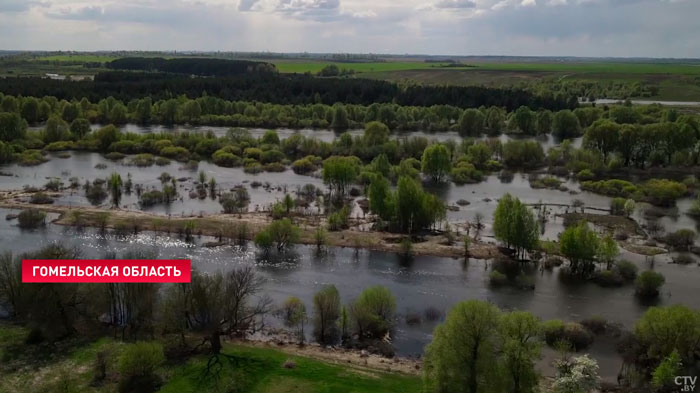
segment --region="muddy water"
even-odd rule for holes
[[[81,230],[49,224],[45,229],[27,231],[18,229],[16,221],[0,220],[0,250],[11,250],[17,254],[55,242],[79,248],[83,257],[101,257],[110,250],[119,253],[136,249],[154,252],[161,258],[174,257],[191,259],[197,269],[208,272],[228,269],[244,265],[254,265],[266,281],[266,292],[279,304],[290,295],[298,296],[308,305],[312,304],[312,294],[326,284],[333,284],[337,286],[344,302],[351,300],[365,288],[372,285],[387,286],[397,297],[398,325],[392,342],[399,353],[405,355],[420,354],[430,339],[435,323],[425,320],[419,325],[410,326],[405,323],[405,315],[409,313],[423,314],[427,307],[435,307],[444,312],[457,302],[470,299],[487,300],[506,310],[528,310],[543,319],[579,320],[596,315],[631,327],[648,306],[635,299],[632,287],[602,288],[590,283],[574,285],[561,282],[557,271],[545,272],[533,269],[527,271],[537,286],[531,292],[508,287],[492,288],[487,284],[490,262],[475,260],[467,261],[435,257],[417,257],[409,262],[402,261],[395,254],[334,248],[325,256],[317,256],[313,247],[297,246],[293,252],[268,259],[262,258],[254,246],[206,248],[199,245],[214,239],[205,237],[187,243],[175,237],[145,233],[129,237],[101,236],[91,229]],[[681,266],[669,264],[666,258],[656,257],[654,268],[665,275],[667,280],[659,304],[665,305],[678,303],[699,307],[695,290],[700,271],[697,266]],[[612,349],[598,344],[591,350],[601,363],[601,369],[607,377],[614,378],[619,368],[619,360]],[[623,256],[637,264],[640,269],[648,269],[650,264],[641,257],[629,254]],[[1,217],[12,211],[0,208]]]

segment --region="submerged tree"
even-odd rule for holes
[[[538,223],[533,211],[518,199],[513,197],[509,194],[505,194],[499,201],[497,208],[494,213],[493,231],[496,238],[504,243],[509,248],[514,248],[517,258],[524,258],[525,252],[535,249],[538,243],[539,235]]]

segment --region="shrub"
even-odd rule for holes
[[[685,184],[665,179],[651,179],[642,186],[643,192],[652,204],[664,206],[672,205],[675,201],[675,200],[684,196],[689,192]]]
[[[212,160],[216,165],[224,167],[233,167],[240,166],[243,160],[238,156],[232,153],[225,148],[216,151],[212,156]]]
[[[164,157],[156,157],[155,162],[156,165],[159,166],[164,166],[169,165],[171,161],[168,158]]]
[[[543,329],[546,343],[551,346],[558,345],[558,343],[564,343],[570,346],[573,350],[577,351],[585,349],[591,345],[593,341],[593,334],[585,328],[582,324],[573,322],[564,323],[560,320],[551,320],[545,322],[543,325]]]
[[[162,156],[184,162],[188,161],[190,153],[186,148],[177,146],[169,146],[161,149],[159,153]]]
[[[48,159],[44,157],[40,151],[36,150],[30,150],[32,149],[23,151],[19,156],[18,161],[19,165],[26,166],[32,166],[39,165],[43,163],[48,161]]]
[[[616,264],[615,268],[619,275],[626,281],[633,281],[637,276],[638,267],[631,262],[627,261],[620,261]]]
[[[54,201],[51,197],[46,194],[42,192],[37,192],[32,195],[30,199],[30,203],[35,204],[52,204]]]
[[[295,161],[292,165],[292,169],[295,173],[300,174],[307,174],[313,172],[317,169],[315,165],[307,158],[303,158]]]
[[[581,321],[581,325],[585,327],[591,332],[597,335],[604,333],[607,328],[607,322],[605,318],[598,316],[594,316],[592,317]]]
[[[45,225],[46,214],[42,211],[35,209],[27,209],[20,212],[18,216],[19,227],[25,229],[36,228]]]
[[[586,181],[595,178],[595,176],[593,172],[589,169],[583,169],[577,173],[577,177],[579,181]]]
[[[687,229],[681,229],[667,235],[665,241],[669,245],[675,249],[682,250],[687,250],[693,245],[696,234],[693,230]]]
[[[123,159],[126,155],[122,153],[118,152],[110,152],[105,155],[105,158],[109,159],[114,161]]]
[[[139,342],[126,346],[119,360],[119,370],[120,376],[119,387],[119,391],[123,393],[130,392],[148,393],[156,391],[161,384],[161,380],[159,376],[155,374],[156,370],[164,360],[163,347],[157,343]]]
[[[454,182],[458,184],[477,183],[481,181],[483,176],[482,172],[476,169],[472,164],[466,162],[462,162],[458,165],[451,169],[451,177]]]
[[[54,142],[49,144],[44,147],[44,150],[49,151],[61,151],[70,150],[74,148],[74,145],[72,141],[57,141],[59,142]]]
[[[665,277],[661,274],[653,271],[645,271],[638,276],[635,281],[635,288],[637,295],[650,298],[657,297],[660,289],[663,285],[665,281]]]
[[[612,215],[621,216],[625,215],[625,206],[626,200],[625,198],[617,197],[618,198],[613,198],[610,203],[610,214]]]
[[[154,157],[150,154],[146,153],[142,153],[135,156],[130,159],[130,164],[139,167],[148,167],[153,165],[154,163]]]
[[[343,229],[347,229],[349,225],[349,218],[350,212],[349,208],[346,206],[336,212],[331,214],[328,218],[328,229],[331,231],[338,231]]]
[[[506,275],[496,270],[493,270],[489,275],[489,281],[490,285],[495,286],[502,286],[507,284],[508,280]]]
[[[149,207],[155,205],[164,201],[164,196],[162,191],[156,190],[152,190],[144,193],[140,196],[139,202],[142,207]]]

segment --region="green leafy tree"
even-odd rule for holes
[[[348,113],[344,106],[339,104],[333,106],[333,117],[331,127],[336,130],[345,130],[349,128],[349,124]]]
[[[332,344],[337,340],[338,334],[338,320],[340,316],[340,296],[337,288],[333,285],[329,285],[324,287],[314,295],[313,299],[314,311],[314,335],[317,341],[323,345]]]
[[[505,194],[499,201],[498,205],[494,213],[494,220],[493,229],[495,237],[502,242],[508,247],[514,249],[518,258],[525,257],[525,252],[535,249],[538,243],[539,237],[539,231],[537,221],[533,212],[517,198],[512,197],[510,194]]]
[[[118,173],[113,173],[110,177],[108,183],[113,205],[118,208],[121,200],[122,192],[122,187],[123,183],[121,177]]]
[[[568,110],[563,110],[556,113],[553,120],[553,133],[557,138],[564,139],[578,137],[581,132],[581,127],[578,119],[572,111]]]
[[[283,218],[285,219],[276,220],[271,223],[255,237],[254,242],[263,249],[268,248],[272,245],[275,245],[279,252],[281,251],[298,241],[300,237],[300,229],[291,222],[288,218]]]
[[[569,259],[571,273],[583,276],[587,276],[593,272],[595,259],[598,253],[600,242],[598,235],[589,226],[587,222],[581,220],[577,225],[567,228],[560,236],[560,249],[563,255]]]
[[[377,338],[382,338],[389,332],[393,325],[394,321],[396,306],[396,298],[387,288],[380,286],[366,288],[352,303],[350,307],[350,313],[354,322],[356,332],[360,337]]]
[[[500,321],[501,341],[501,351],[508,382],[507,391],[514,393],[530,393],[535,392],[539,382],[539,376],[535,369],[535,364],[540,357],[542,344],[540,339],[541,331],[540,322],[532,313],[520,311],[503,314]]]
[[[344,196],[346,188],[355,181],[359,173],[359,159],[352,157],[332,156],[324,161],[322,175],[324,183],[328,184],[332,190],[335,190],[339,196]]]
[[[606,264],[606,269],[610,270],[617,257],[619,254],[619,249],[617,243],[610,235],[607,235],[601,239],[599,244],[597,253],[598,261]]]
[[[459,119],[458,126],[460,135],[467,136],[479,136],[484,133],[485,121],[486,119],[484,115],[480,110],[472,108],[468,108],[463,111]]]
[[[16,113],[3,112],[5,113],[0,113],[0,140],[5,141],[10,141],[23,138],[25,134],[27,126],[26,122]]]
[[[441,182],[445,180],[449,174],[451,169],[451,165],[450,154],[445,145],[441,144],[434,144],[426,148],[422,156],[421,166],[422,170],[426,175],[430,176],[433,181],[437,182]]]
[[[610,153],[617,150],[620,139],[620,125],[609,120],[601,119],[592,124],[587,130],[584,136],[584,144],[601,152],[604,158]]]
[[[536,126],[537,134],[540,135],[548,134],[552,131],[552,127],[553,119],[552,112],[548,110],[542,110],[537,112],[536,122]]]
[[[373,121],[366,124],[363,139],[366,146],[378,146],[382,145],[389,140],[390,132],[389,128],[383,123],[377,121]]]
[[[70,125],[70,131],[76,138],[81,139],[87,135],[91,130],[90,123],[87,119],[83,118],[74,119]]]
[[[529,107],[525,106],[521,106],[513,113],[511,121],[511,126],[515,128],[520,130],[523,134],[530,135],[534,135],[536,131],[536,122],[537,118],[535,113]]]
[[[442,392],[459,393],[500,392],[503,385],[498,359],[498,350],[501,340],[499,333],[500,313],[496,307],[488,303],[476,300],[459,303],[452,308],[444,323],[436,328],[433,334],[433,340],[426,348],[424,364],[424,378],[426,391],[438,393]]]

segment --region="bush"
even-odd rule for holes
[[[680,229],[675,232],[671,233],[666,236],[665,242],[670,246],[678,250],[688,250],[693,245],[696,234],[693,230],[687,229]]]
[[[74,149],[74,145],[72,141],[57,141],[59,142],[54,142],[49,144],[44,147],[44,150],[49,151],[61,151],[70,150]]]
[[[607,328],[607,322],[605,318],[598,316],[594,316],[592,317],[581,321],[581,324],[591,332],[597,335],[599,335],[605,332]]]
[[[141,154],[139,154],[135,156],[130,159],[130,164],[139,167],[148,167],[153,165],[154,163],[154,158],[151,154],[145,153]]]
[[[27,209],[20,212],[18,216],[19,227],[25,229],[36,228],[45,225],[46,214],[40,210],[34,209]]]
[[[162,156],[184,162],[188,161],[190,153],[185,147],[168,146],[161,149],[159,153]]]
[[[30,203],[35,204],[52,204],[54,201],[51,197],[46,194],[42,192],[37,192],[32,195],[30,199]]]
[[[618,198],[613,198],[610,203],[610,214],[612,215],[621,216],[625,215],[625,204],[627,200],[625,198],[617,197]]]
[[[241,158],[234,154],[224,148],[225,149],[220,149],[214,152],[211,157],[215,164],[227,168],[232,168],[238,166],[240,166],[242,161]]]
[[[315,165],[307,158],[303,158],[295,161],[292,165],[292,170],[297,174],[307,174],[313,172],[317,169]]]
[[[652,204],[664,206],[668,206],[674,204],[675,200],[684,196],[689,192],[685,184],[665,179],[651,179],[642,186],[643,191],[647,198]]]
[[[148,207],[164,202],[164,193],[158,190],[152,190],[146,192],[141,195],[139,202],[142,207]]]
[[[546,343],[551,346],[559,345],[557,343],[563,343],[569,345],[573,350],[578,351],[588,348],[593,343],[593,334],[589,331],[582,324],[573,322],[564,323],[560,320],[551,320],[543,323],[543,329]]]
[[[653,271],[645,271],[638,276],[635,281],[635,286],[636,294],[642,297],[646,297],[650,298],[657,297],[660,289],[663,285],[665,281],[665,277],[661,274]]]
[[[483,176],[482,172],[478,170],[471,164],[467,162],[461,162],[451,170],[451,177],[453,181],[458,184],[477,183],[481,181]]]
[[[331,214],[328,218],[328,229],[331,231],[338,231],[343,229],[347,229],[349,225],[349,218],[350,212],[349,208],[346,206],[336,212]]]
[[[40,151],[36,150],[25,150],[19,155],[18,160],[19,165],[26,166],[36,166],[48,161],[48,159],[44,157]]]
[[[624,279],[616,271],[610,270],[604,270],[596,273],[595,277],[595,281],[600,285],[609,287],[618,286],[622,285],[624,283]]]
[[[616,264],[615,268],[618,273],[624,280],[629,282],[634,280],[637,276],[638,267],[631,262],[627,261],[620,261]]]
[[[506,275],[496,270],[493,270],[489,275],[489,281],[490,285],[495,286],[502,286],[507,284],[508,283],[508,279]]]
[[[161,380],[159,376],[155,374],[156,370],[164,360],[164,355],[162,346],[157,343],[139,342],[126,346],[120,358],[119,365],[120,378],[119,385],[119,393],[148,393],[155,392],[161,384]]]

